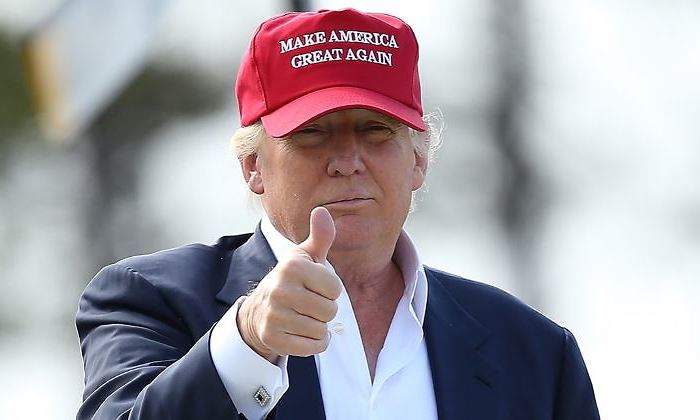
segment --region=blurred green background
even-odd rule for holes
[[[238,125],[233,86],[240,57],[256,26],[265,18],[295,7],[334,8],[349,6],[399,15],[413,27],[421,45],[420,62],[425,110],[444,113],[443,145],[407,227],[426,264],[504,288],[575,333],[586,361],[603,418],[692,418],[700,366],[700,51],[700,4],[696,1],[575,0],[409,1],[169,1],[165,0],[117,1],[4,0],[0,5],[0,357],[0,418],[74,418],[82,389],[82,365],[73,321],[80,292],[102,266],[125,257],[194,242],[213,243],[219,236],[251,231],[259,217],[248,205],[240,171],[228,151],[228,140]],[[55,115],[69,115],[71,108],[80,120],[70,129],[46,126]],[[35,83],[42,73],[59,92]]]

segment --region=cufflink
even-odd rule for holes
[[[260,386],[257,390],[253,396],[260,406],[263,407],[268,403],[270,399],[270,395],[267,391],[263,386]]]

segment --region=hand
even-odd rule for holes
[[[308,238],[298,245],[265,276],[254,290],[241,304],[237,316],[237,324],[243,340],[259,354],[274,364],[279,355],[308,356],[322,352],[328,347],[330,336],[326,324],[333,319],[337,312],[337,304],[335,300],[341,295],[342,285],[340,278],[322,265],[335,238],[335,229],[333,220],[328,210],[323,207],[318,207],[312,210],[310,217],[310,232]]]

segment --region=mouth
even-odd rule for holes
[[[369,203],[373,199],[365,196],[348,196],[350,197],[345,197],[326,202],[322,206],[340,207],[345,206],[357,206]]]
[[[325,204],[347,203],[357,203],[365,201],[369,201],[371,199],[363,198],[354,198],[350,199],[346,199],[334,201],[332,201]]]

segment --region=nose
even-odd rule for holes
[[[333,145],[332,157],[330,158],[327,170],[329,176],[349,176],[362,173],[366,170],[362,156],[361,146],[355,134],[349,134],[339,135]]]

